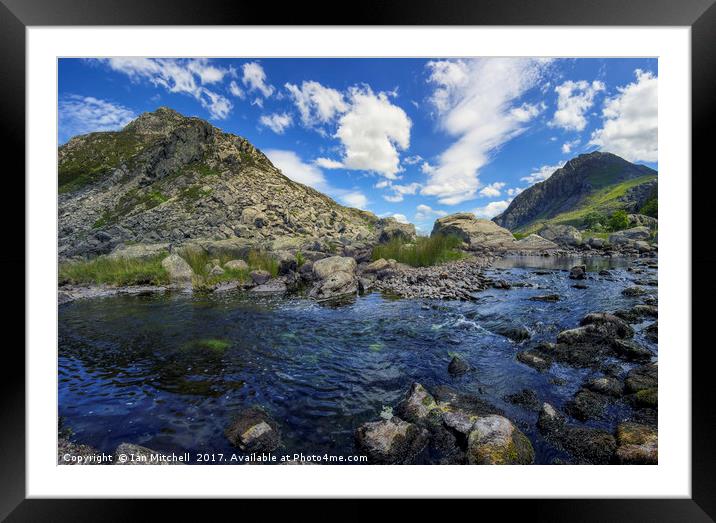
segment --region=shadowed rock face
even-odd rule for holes
[[[75,137],[59,148],[59,221],[58,244],[61,258],[107,254],[122,245],[168,243],[175,245],[199,241],[243,241],[272,249],[307,246],[327,249],[336,244],[378,240],[383,228],[378,218],[369,212],[343,207],[326,196],[283,175],[264,154],[243,138],[223,132],[201,119],[185,117],[170,109],[161,108],[154,112],[143,114],[120,131],[95,133]],[[389,234],[396,234],[400,226],[386,222]]]
[[[648,175],[656,176],[657,172],[645,166],[633,164],[611,153],[595,152],[573,158],[544,181],[536,184],[516,196],[505,211],[494,219],[495,223],[511,230],[523,227],[535,221],[546,220],[564,212],[577,208],[583,200],[597,189]],[[620,204],[628,210],[638,207],[645,202],[657,181],[653,179],[644,183],[648,188],[642,191],[632,189],[625,194]]]

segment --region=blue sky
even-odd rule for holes
[[[428,233],[435,218],[458,211],[471,211],[484,218],[498,215],[520,191],[544,179],[572,156],[600,149],[657,169],[657,59],[534,59],[530,58],[414,59],[182,59],[114,58],[110,59],[60,59],[58,87],[59,143],[86,132],[118,129],[142,113],[166,105],[186,115],[204,118],[223,130],[249,139],[291,178],[321,190],[343,204],[368,209],[381,216],[395,215],[399,220],[412,222]]]

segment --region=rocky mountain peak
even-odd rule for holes
[[[136,133],[142,135],[166,135],[190,119],[184,116],[172,109],[162,106],[154,111],[142,113],[141,115],[127,125],[123,130]]]

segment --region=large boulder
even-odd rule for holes
[[[107,256],[111,259],[127,259],[146,260],[152,258],[168,251],[169,247],[169,243],[158,243],[154,244],[142,243],[136,244],[120,245],[110,254]]]
[[[536,234],[530,234],[530,235],[515,242],[513,247],[517,250],[524,251],[547,251],[557,249],[560,247],[556,243]]]
[[[416,425],[394,416],[390,419],[385,419],[378,421],[365,423],[356,430],[355,437],[357,447],[360,453],[367,455],[370,464],[408,464],[423,450],[429,439],[429,433]]]
[[[316,281],[310,292],[311,297],[321,300],[330,299],[336,297],[355,294],[358,292],[358,280],[356,276],[356,269],[357,265],[355,259],[348,257],[335,256],[316,261],[313,265],[313,275]]]
[[[632,228],[616,232],[609,236],[609,243],[613,246],[627,246],[634,245],[638,241],[645,241],[649,240],[651,234],[649,228],[644,226],[638,226]]]
[[[236,416],[234,420],[226,430],[225,435],[232,445],[245,452],[267,453],[276,449],[280,444],[280,434],[278,426],[263,409],[256,407],[252,407],[241,410]]]
[[[501,251],[514,249],[515,239],[511,232],[490,220],[479,219],[472,213],[465,212],[453,214],[436,220],[431,235],[434,236],[439,234],[456,236],[464,242],[469,250],[479,250],[484,249]]]
[[[535,453],[530,441],[512,422],[503,416],[491,415],[476,419],[468,436],[468,462],[472,464],[485,464],[489,465],[504,464],[530,464],[534,461]]]
[[[169,278],[173,283],[183,285],[191,285],[192,279],[194,275],[190,265],[182,258],[178,254],[174,253],[163,259],[161,265],[167,271]]]
[[[653,217],[641,214],[628,214],[627,216],[629,227],[635,227],[642,226],[646,227],[650,229],[656,229],[658,225],[658,220]]]
[[[579,231],[575,227],[566,225],[547,225],[538,232],[540,236],[555,243],[560,246],[565,247],[575,247],[582,244],[582,237]]]
[[[416,230],[414,225],[410,223],[404,223],[398,222],[394,217],[388,217],[380,220],[377,225],[379,233],[378,236],[378,241],[381,243],[386,243],[392,240],[399,240],[405,242],[411,242],[416,240]]]

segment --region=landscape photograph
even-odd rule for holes
[[[658,465],[658,60],[654,58],[442,57],[408,58],[210,58],[110,57],[57,60],[57,276],[58,280],[57,413],[57,465]]]

